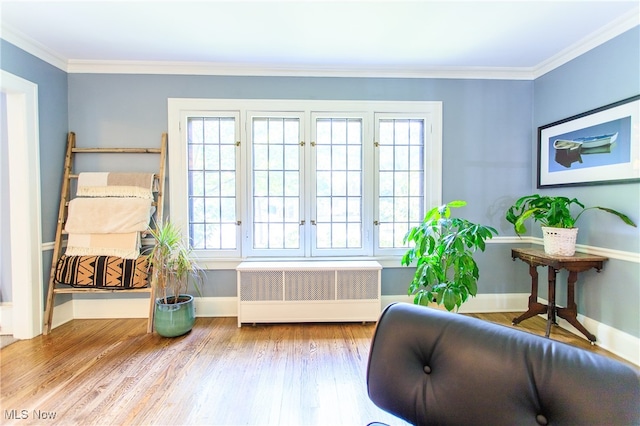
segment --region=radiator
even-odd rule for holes
[[[380,315],[381,307],[380,296],[381,292],[380,285],[381,265],[374,261],[317,261],[295,262],[250,262],[243,262],[237,266],[238,304],[238,327],[245,323],[332,322],[376,321]]]

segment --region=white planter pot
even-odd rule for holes
[[[576,238],[577,238],[578,228],[564,228],[542,227],[544,247],[544,252],[551,255],[566,256],[573,256],[575,252]]]

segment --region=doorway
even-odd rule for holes
[[[2,223],[2,249],[0,256],[3,271],[7,267],[10,272],[8,278],[11,282],[10,301],[3,302],[2,316],[0,326],[10,326],[12,335],[18,339],[30,339],[42,333],[43,305],[42,243],[41,224],[39,140],[38,130],[37,85],[31,82],[4,71],[0,71],[0,90],[4,101],[2,114],[6,117],[6,128],[3,132],[2,143],[7,143],[2,151],[6,156],[6,161],[1,162],[3,179],[8,179],[8,195],[2,197],[3,210],[8,211],[8,221]]]

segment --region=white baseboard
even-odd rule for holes
[[[636,365],[640,365],[640,339],[622,331],[584,316],[578,313],[577,320],[589,331],[597,337],[596,345]],[[556,318],[558,326],[568,331],[585,340],[589,340],[583,334],[572,325],[562,318]],[[540,299],[540,302],[546,304],[545,300]],[[546,314],[541,316],[547,318]]]
[[[139,318],[146,318],[148,311],[148,299],[75,299],[56,306],[52,323],[54,328],[73,319]],[[640,339],[624,332],[579,314],[578,320],[589,330],[597,336],[597,344],[604,349],[611,352],[632,363],[640,366]],[[526,312],[529,293],[514,293],[512,294],[481,294],[474,298],[469,299],[460,309],[460,313],[491,312]],[[204,297],[196,299],[196,316],[201,317],[237,317],[238,307],[236,297]],[[412,297],[405,295],[386,295],[381,297],[381,310],[390,304],[396,302],[412,303]],[[564,320],[558,319],[559,326],[583,338],[581,333]],[[541,298],[540,303],[547,303]]]
[[[0,303],[0,335],[13,335],[13,307],[12,303],[7,302],[3,303]]]
[[[53,311],[52,324],[51,322],[52,329],[64,324],[74,319],[74,301],[70,300],[59,305],[57,305]]]

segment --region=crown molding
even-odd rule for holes
[[[68,60],[39,42],[32,39],[3,22],[0,26],[0,38],[1,38],[30,54],[68,73],[67,66]]]
[[[283,66],[275,64],[210,63],[198,62],[161,62],[139,61],[109,61],[69,60],[67,69],[69,73],[143,74],[198,75],[241,76],[285,76],[308,77],[349,77],[372,78],[414,78],[475,79],[499,79],[532,80],[533,73],[531,69],[515,68],[444,67],[438,68],[427,68],[369,67],[364,66],[348,67],[299,66],[293,65]]]
[[[533,74],[533,80],[561,66],[583,54],[637,26],[640,25],[640,7],[637,7],[625,15],[603,27],[571,46],[558,53],[558,54],[544,61],[535,67]]]

